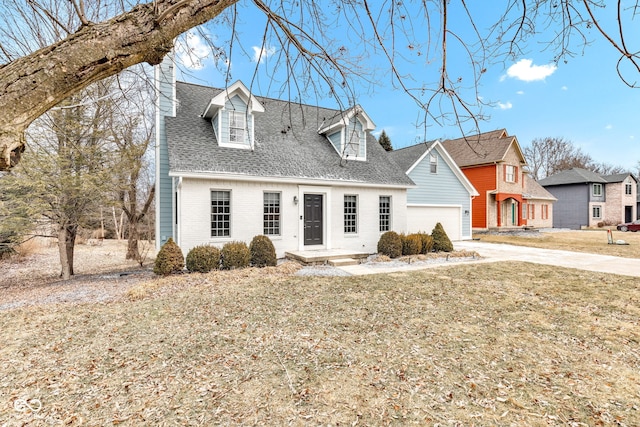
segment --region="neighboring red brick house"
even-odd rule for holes
[[[528,211],[528,198],[535,194],[534,200],[539,203],[542,192],[547,193],[542,199],[551,203],[555,201],[554,197],[539,186],[534,180],[527,180],[528,188],[525,188],[525,173],[522,168],[527,165],[516,137],[508,135],[505,129],[494,131],[452,140],[444,140],[442,144],[469,180],[481,195],[472,200],[472,227],[478,229],[523,227],[527,225]],[[540,215],[551,224],[551,206],[541,207]],[[531,205],[536,206],[532,199]]]

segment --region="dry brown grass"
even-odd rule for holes
[[[296,277],[275,269],[197,274],[158,279],[135,299],[105,304],[50,306],[0,312],[1,345],[0,353],[0,419],[9,425],[172,425],[492,425],[545,426],[640,425],[640,286],[637,279],[520,263],[491,263],[438,268],[418,272],[358,277]],[[34,407],[36,413],[21,405],[26,400]]]
[[[484,242],[506,243],[510,244],[551,249],[556,249],[632,258],[640,258],[640,233],[612,231],[614,241],[623,240],[629,245],[609,245],[606,230],[582,230],[580,231],[569,231],[535,232],[511,235],[507,234],[481,234],[473,236]]]

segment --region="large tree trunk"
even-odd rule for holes
[[[8,170],[18,162],[25,145],[24,131],[37,118],[64,99],[96,81],[116,74],[128,67],[140,63],[158,64],[172,47],[174,38],[180,34],[215,17],[238,0],[156,0],[135,7],[129,11],[104,22],[85,25],[63,40],[5,65],[0,65],[0,162],[0,171]]]
[[[61,267],[61,278],[64,280],[69,280],[74,274],[74,269],[73,265],[74,261],[74,250],[78,226],[61,226],[58,231],[58,244]]]

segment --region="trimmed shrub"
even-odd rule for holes
[[[251,265],[257,267],[276,266],[277,262],[275,248],[270,238],[264,235],[257,235],[252,240],[249,247]]]
[[[189,272],[196,272],[207,273],[215,269],[219,268],[220,258],[220,250],[213,246],[205,245],[201,245],[193,248],[189,251],[186,257],[186,267]]]
[[[177,273],[182,271],[184,267],[184,258],[180,247],[174,242],[172,238],[169,238],[167,242],[162,246],[156,258],[153,271],[158,275],[169,275],[173,273]]]
[[[441,224],[438,222],[434,228],[431,234],[433,241],[433,249],[437,252],[453,252],[453,245]]]
[[[380,238],[377,247],[378,253],[385,255],[391,258],[396,258],[402,255],[402,247],[403,249],[402,238],[396,232],[392,231],[388,231],[383,234]]]
[[[229,270],[248,267],[250,262],[250,252],[245,242],[233,241],[225,244],[221,251],[221,268]]]
[[[415,255],[420,253],[422,248],[422,239],[419,234],[413,233],[415,234],[410,234],[402,237],[403,244],[402,255]]]
[[[420,253],[423,254],[427,254],[433,251],[434,242],[432,237],[428,234],[423,232],[419,233],[418,233],[421,239],[421,249]]]

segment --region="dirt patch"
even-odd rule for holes
[[[27,256],[0,261],[0,310],[38,304],[73,302],[100,302],[109,301],[124,295],[132,286],[154,277],[151,271],[154,253],[146,260],[142,267],[135,261],[125,260],[126,248],[126,241],[106,240],[100,244],[92,245],[77,245],[75,251],[75,275],[70,281],[61,281],[59,275],[60,271],[59,256],[55,245],[42,245]]]

